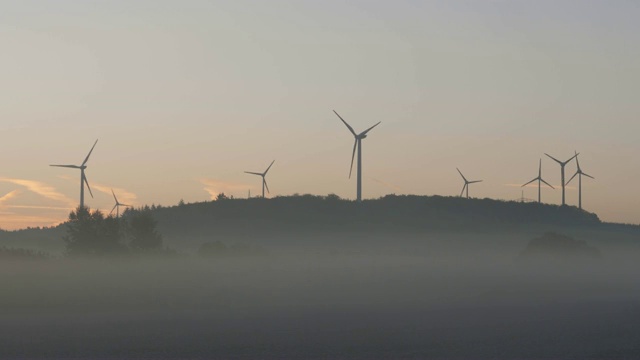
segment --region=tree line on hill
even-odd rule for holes
[[[451,197],[399,195],[388,195],[379,199],[365,200],[360,203],[354,201],[342,199],[335,195],[322,196],[306,195],[294,195],[271,198],[229,199],[223,195],[214,201],[187,204],[171,207],[157,207],[152,210],[162,232],[167,237],[193,236],[205,238],[215,235],[226,237],[230,236],[251,237],[285,233],[350,232],[421,232],[433,230],[470,231],[489,229],[502,229],[507,227],[531,224],[572,226],[596,226],[601,223],[597,216],[574,207],[532,203],[507,202],[489,199],[470,199]]]
[[[87,207],[79,207],[70,213],[66,226],[66,233],[63,237],[66,247],[66,255],[71,256],[85,256],[118,255],[133,253],[160,253],[170,251],[162,248],[163,239],[156,229],[157,223],[148,207],[129,211],[125,217],[117,218],[111,215],[106,216],[99,210],[92,210]]]
[[[168,207],[157,205],[125,210],[121,218],[106,215],[99,210],[79,208],[71,212],[67,222],[55,228],[23,230],[15,233],[25,236],[41,236],[41,232],[47,231],[64,240],[65,254],[71,256],[109,254],[162,253],[163,249],[163,236],[172,240],[171,245],[180,247],[190,241],[187,248],[196,248],[204,243],[234,239],[255,241],[293,233],[304,241],[304,234],[354,232],[395,234],[405,232],[450,231],[457,232],[506,230],[518,226],[570,226],[584,228],[603,226],[596,215],[574,207],[534,203],[511,202],[488,199],[469,199],[454,197],[404,195],[388,195],[380,198],[359,202],[343,199],[333,194],[325,196],[303,195],[284,196],[267,199],[260,198],[234,199],[221,194],[213,201],[185,204],[182,200],[179,205]],[[637,233],[638,228],[634,227],[631,232]]]

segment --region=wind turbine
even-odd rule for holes
[[[575,174],[567,181],[567,185],[577,176],[578,176],[579,184],[579,188],[578,186],[579,192],[579,209],[582,209],[582,193],[581,189],[582,183],[582,177],[583,175],[588,177],[592,179],[596,179],[595,178],[583,172],[581,169],[577,155],[579,154],[576,151],[576,156],[577,170]]]
[[[469,196],[469,186],[470,184],[482,182],[484,180],[468,181],[458,168],[456,168],[459,173],[463,179],[465,183],[462,189],[462,191],[460,195],[461,198],[466,188],[466,197],[468,200]]]
[[[538,177],[537,177],[523,185],[521,186],[523,187],[537,180],[538,182],[538,202],[541,203],[541,183],[543,182],[547,185],[553,189],[556,189],[542,178],[541,173],[541,160],[540,158],[539,166],[539,170]]]
[[[115,218],[119,218],[119,210],[120,206],[129,207],[132,205],[123,204],[119,202],[113,190],[114,189],[111,189],[115,201],[115,205],[114,206],[109,214],[110,215],[112,214],[115,209],[117,213]]]
[[[368,132],[380,124],[381,122],[376,123],[376,124],[364,131],[358,134],[354,130],[334,109],[333,111],[340,119],[346,126],[353,135],[355,139],[353,150],[351,163],[350,168],[349,178],[351,178],[353,164],[357,148],[358,152],[357,173],[357,200],[359,203],[362,199],[362,142],[361,144],[362,139],[366,138]]]
[[[263,173],[251,172],[245,171],[245,173],[255,175],[261,176],[262,178],[262,198],[266,197],[265,196],[265,186],[268,193],[270,193],[269,190],[265,177],[269,170],[272,166],[275,161],[274,159],[271,164],[269,166]]]
[[[81,173],[80,184],[80,207],[84,209],[84,185],[86,184],[92,198],[93,198],[92,192],[85,174],[85,169],[87,168],[86,164],[88,161],[90,156],[98,141],[96,140],[90,151],[84,160],[81,165],[49,165],[55,167],[60,167],[69,168],[80,169]]]
[[[577,157],[579,153],[576,153],[574,156],[567,160],[563,162],[545,153],[545,155],[555,161],[560,165],[561,169],[561,174],[562,196],[562,205],[566,205],[565,196],[565,166],[572,160]]]

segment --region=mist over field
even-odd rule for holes
[[[247,359],[259,358],[414,359],[430,358],[449,359],[632,358],[640,356],[640,338],[636,320],[640,314],[640,281],[635,260],[639,254],[637,245],[586,240],[602,254],[599,258],[563,255],[525,259],[521,256],[532,236],[528,234],[467,234],[434,234],[418,240],[399,234],[394,237],[370,235],[355,241],[353,235],[336,235],[330,245],[285,246],[245,243],[244,251],[178,255],[164,258],[144,257],[83,259],[57,258],[0,262],[1,357],[5,359],[46,358],[140,358],[181,359],[214,358]]]

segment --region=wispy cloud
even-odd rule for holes
[[[111,197],[113,196],[112,189],[118,199],[119,202],[125,204],[133,206],[136,205],[137,195],[134,193],[126,190],[122,188],[112,187],[103,184],[93,183],[89,183],[93,190],[94,189],[100,192],[107,194]]]
[[[209,193],[211,199],[214,200],[220,193],[224,193],[228,195],[239,192],[245,192],[252,187],[246,184],[242,183],[237,183],[221,181],[216,179],[208,179],[205,178],[197,180],[204,185],[204,190]]]
[[[114,187],[104,184],[92,182],[90,180],[89,184],[92,191],[96,190],[102,193],[107,194],[111,197],[113,196],[112,189],[119,201],[119,202],[125,204],[133,206],[136,205],[137,199],[137,195],[134,193],[122,188]],[[58,177],[65,180],[72,181],[77,181],[77,179],[71,176],[59,175]]]
[[[73,207],[62,207],[48,206],[26,205],[7,205],[6,208],[15,209],[29,209],[48,210],[67,211],[76,209]]]
[[[374,178],[369,178],[373,181],[391,189],[397,191],[404,191],[401,187],[384,181]]]
[[[10,183],[22,186],[26,188],[29,191],[51,200],[57,201],[65,204],[71,207],[75,207],[75,201],[71,199],[65,195],[59,192],[53,187],[47,184],[37,181],[24,179],[6,178],[0,177],[0,182]]]
[[[14,190],[1,197],[0,198],[0,206],[4,205],[7,201],[11,199],[16,197],[20,192],[19,190]]]
[[[3,215],[0,219],[0,228],[7,230],[15,230],[20,229],[31,226],[31,227],[38,226],[56,226],[62,222],[60,219],[51,217],[34,215],[25,215],[9,213],[2,213]]]

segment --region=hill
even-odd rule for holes
[[[263,241],[287,238],[302,242],[309,236],[344,234],[370,234],[397,238],[399,234],[450,233],[531,233],[571,229],[572,234],[579,232],[602,233],[601,238],[638,238],[640,227],[628,225],[602,223],[596,215],[573,207],[533,203],[508,202],[489,199],[470,199],[455,197],[399,195],[391,195],[359,203],[334,196],[295,195],[268,199],[257,198],[245,199],[229,199],[222,196],[219,200],[164,207],[155,205],[150,208],[167,245],[177,248],[193,249],[207,241]],[[60,239],[65,230],[64,225],[54,228],[25,230],[0,233],[0,245],[17,247],[20,242],[32,248],[37,241],[38,247],[51,252],[51,242],[63,243]],[[134,210],[127,210],[122,216],[130,216]]]

